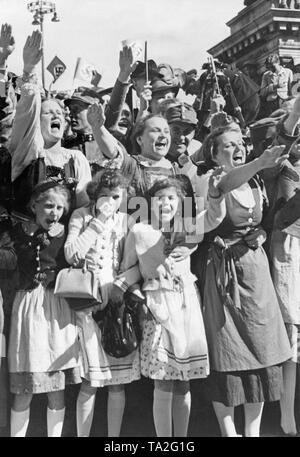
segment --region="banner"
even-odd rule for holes
[[[97,83],[97,78],[100,82],[101,76],[96,69],[96,67],[92,64],[87,62],[83,59],[79,57],[77,60],[76,66],[75,68],[74,79],[80,80],[84,82],[86,82],[90,84],[96,85],[98,84],[94,84],[95,80]],[[96,76],[99,75],[98,77]],[[100,80],[99,78],[100,75]]]
[[[48,66],[47,69],[52,75],[54,79],[54,82],[64,73],[66,69],[66,65],[56,56],[55,56]]]

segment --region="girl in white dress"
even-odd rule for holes
[[[78,436],[89,436],[92,423],[96,393],[98,387],[109,386],[107,411],[108,429],[108,436],[119,436],[120,432],[125,404],[125,394],[124,385],[140,378],[139,350],[127,356],[119,359],[110,356],[104,352],[101,342],[101,331],[93,317],[94,313],[105,308],[110,298],[113,282],[118,272],[123,252],[124,243],[128,229],[128,215],[118,211],[122,200],[124,190],[127,185],[122,175],[118,171],[108,170],[89,184],[87,189],[90,200],[90,205],[76,210],[72,214],[69,225],[69,232],[65,246],[65,255],[68,262],[77,265],[85,260],[88,270],[95,271],[98,276],[101,286],[102,304],[76,312],[80,335],[80,341],[82,356],[82,373],[83,383],[77,401],[77,430]]]
[[[157,436],[172,436],[172,418],[175,436],[187,436],[191,402],[189,379],[205,378],[209,372],[206,339],[200,305],[200,297],[195,285],[195,277],[190,270],[190,255],[197,242],[201,240],[203,233],[217,226],[225,215],[223,199],[218,190],[218,197],[213,199],[209,209],[197,215],[196,221],[199,237],[186,237],[187,233],[182,226],[183,218],[178,212],[184,197],[183,185],[175,178],[166,178],[156,182],[148,193],[151,198],[151,221],[138,223],[133,226],[126,240],[123,260],[121,270],[125,272],[134,265],[138,265],[143,281],[142,289],[146,296],[147,313],[144,323],[141,351],[141,371],[144,376],[154,380],[154,390],[153,413]],[[115,282],[115,286],[125,291],[127,287],[126,277],[120,274]],[[215,189],[211,184],[210,189],[212,197]]]

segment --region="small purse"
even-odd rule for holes
[[[77,310],[88,308],[97,304],[102,303],[102,299],[100,289],[100,284],[96,274],[94,272],[87,270],[85,264],[84,264],[83,268],[74,268],[72,267],[63,269],[58,273],[55,284],[54,295],[61,297],[66,299],[72,309]]]
[[[98,322],[102,332],[102,345],[105,352],[112,357],[119,358],[129,355],[137,349],[142,339],[142,330],[139,321],[139,313],[138,311],[139,305],[134,304],[129,302],[125,294],[124,301],[119,305],[114,305],[109,302],[105,310],[104,316],[102,321]],[[95,320],[97,321],[96,315]]]

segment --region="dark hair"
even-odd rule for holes
[[[31,208],[34,203],[42,201],[47,198],[50,190],[53,190],[55,193],[63,195],[65,199],[64,212],[66,215],[70,208],[71,196],[70,192],[67,187],[61,184],[54,181],[43,181],[35,186],[33,190],[29,201],[28,206],[32,214]]]
[[[153,118],[159,118],[163,119],[167,122],[165,118],[165,117],[160,114],[153,114],[151,113],[143,118],[135,124],[131,137],[132,144],[135,152],[140,151],[140,147],[136,140],[137,140],[137,138],[143,134],[146,128],[146,125],[147,121]]]
[[[107,188],[111,190],[117,188],[115,187],[120,187],[124,189],[128,187],[128,180],[122,175],[120,171],[116,170],[112,170],[108,169],[110,170],[106,170],[102,173],[97,174],[91,182],[87,186],[86,190],[91,202],[96,202],[100,193],[103,188]]]
[[[157,192],[164,189],[171,188],[171,187],[175,188],[177,194],[180,199],[183,200],[186,195],[186,193],[183,184],[178,178],[174,177],[175,178],[168,178],[158,179],[151,187],[147,192],[147,196],[149,200],[154,197]]]
[[[230,124],[219,127],[213,130],[205,139],[202,145],[202,154],[204,158],[204,163],[201,163],[198,170],[198,174],[203,174],[209,170],[215,168],[217,165],[214,159],[218,152],[218,138],[223,134],[232,131],[237,132],[241,132],[239,125],[235,123],[230,123]]]

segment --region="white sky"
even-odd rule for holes
[[[243,0],[55,0],[57,11],[61,22],[55,23],[51,22],[52,15],[46,15],[44,24],[45,34],[45,61],[46,67],[56,54],[67,65],[67,69],[52,88],[58,90],[71,88],[77,57],[83,57],[89,62],[95,64],[102,75],[100,85],[106,87],[114,84],[118,71],[118,57],[121,41],[125,39],[148,40],[148,58],[152,58],[158,63],[166,62],[174,66],[189,70],[193,68],[200,70],[202,65],[207,59],[206,51],[231,33],[225,23],[245,7]],[[28,0],[0,0],[1,14],[1,21],[12,24],[17,47],[9,61],[9,68],[16,73],[22,72],[22,49],[27,36],[33,30],[31,13],[27,9]],[[52,80],[51,75],[46,70],[46,88]]]

